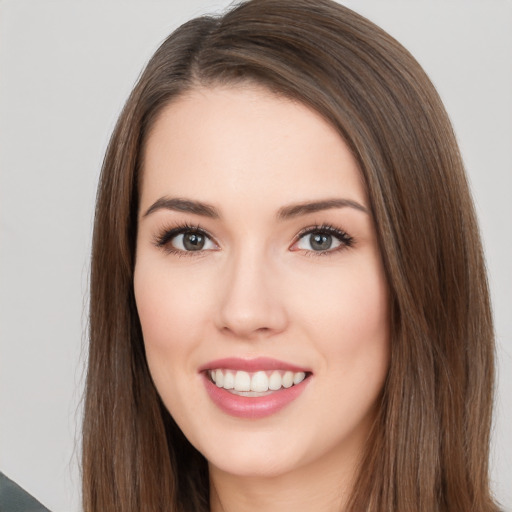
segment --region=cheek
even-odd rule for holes
[[[197,368],[197,354],[204,336],[204,323],[207,316],[206,296],[201,293],[201,280],[190,277],[193,272],[175,272],[167,265],[163,265],[149,259],[137,261],[134,276],[134,289],[137,308],[143,334],[146,356],[150,373],[156,388],[168,410],[172,412],[174,419],[181,425],[187,425],[190,418],[200,405],[194,400],[190,400],[188,389],[194,379],[198,379]]]
[[[381,266],[374,262],[368,264],[362,263],[355,265],[349,265],[338,271],[332,271],[319,279],[318,274],[314,283],[310,283],[307,287],[310,292],[308,300],[297,301],[297,307],[303,308],[302,314],[310,318],[312,325],[324,332],[334,333],[342,340],[364,343],[381,338],[388,333],[389,301],[386,281]]]
[[[297,307],[302,309],[301,317],[307,320],[308,338],[315,339],[319,350],[323,353],[324,367],[330,375],[334,375],[359,394],[365,392],[357,387],[363,386],[370,396],[380,390],[386,375],[389,363],[389,300],[387,284],[379,260],[373,258],[369,261],[362,261],[354,265],[347,265],[346,269],[338,272],[331,272],[329,276],[317,281],[315,286],[308,289],[315,290],[307,304],[297,302]]]
[[[201,313],[207,308],[205,295],[201,293],[199,279],[191,278],[189,272],[172,272],[158,264],[142,261],[136,265],[134,277],[134,287],[136,303],[143,334],[146,351],[152,372],[155,365],[151,364],[153,360],[157,363],[160,357],[166,355],[173,355],[171,361],[183,354],[193,349],[195,340],[199,340],[205,314]]]

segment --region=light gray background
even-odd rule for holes
[[[91,225],[97,179],[107,141],[120,109],[145,62],[165,36],[188,18],[226,6],[228,1],[146,1],[0,0],[0,434],[0,469],[21,484],[55,512],[80,510],[79,472],[78,467],[80,411],[87,323],[87,303]],[[512,2],[508,0],[401,0],[356,0],[345,3],[382,26],[411,50],[433,79],[451,115],[465,158],[481,223],[492,289],[498,346],[499,372],[492,463],[493,488],[507,511],[512,508],[512,283],[512,150]]]

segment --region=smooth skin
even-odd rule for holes
[[[135,293],[150,372],[162,400],[188,439],[209,460],[212,511],[321,512],[342,510],[373,422],[389,365],[389,318],[387,286],[367,196],[359,168],[344,141],[329,123],[303,104],[284,98],[253,84],[193,89],[167,106],[156,121],[145,147],[134,282]],[[236,418],[222,411],[209,398],[199,368],[213,360],[228,357],[244,358],[269,357],[310,369],[309,382],[301,395],[277,413],[261,419]],[[317,211],[293,206],[326,201],[343,201],[316,206]],[[177,208],[175,198],[188,201]]]

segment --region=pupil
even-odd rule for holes
[[[312,249],[318,251],[322,250],[326,250],[330,248],[332,243],[332,236],[325,234],[316,234],[312,235],[310,241]]]
[[[204,236],[198,233],[186,233],[183,237],[183,244],[186,249],[192,251],[196,251],[202,249],[205,243]]]

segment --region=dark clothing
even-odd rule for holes
[[[15,483],[0,472],[0,512],[50,512],[50,511]]]

